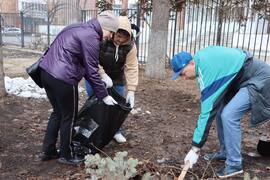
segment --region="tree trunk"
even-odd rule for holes
[[[4,80],[4,75],[3,60],[3,50],[1,45],[0,48],[0,98],[6,95],[5,85]]]
[[[168,27],[169,15],[170,5],[170,1],[166,0],[154,0],[153,3],[153,7],[152,22],[150,35],[149,44],[149,48],[146,69],[146,76],[151,77],[149,78],[164,79],[165,77],[165,63],[167,51],[167,45]]]
[[[128,8],[128,0],[122,0],[122,7],[121,5],[122,12],[124,10],[125,12]]]
[[[224,2],[223,0],[220,4],[220,6],[218,8],[218,23],[217,32],[217,36],[216,45],[221,45],[221,41],[222,29],[224,12],[223,13],[224,9]]]

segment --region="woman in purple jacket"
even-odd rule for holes
[[[78,83],[83,77],[90,82],[98,99],[103,100],[106,105],[113,105],[118,103],[110,96],[109,96],[105,86],[98,73],[98,68],[100,45],[101,39],[112,38],[112,32],[116,32],[118,28],[118,18],[110,11],[103,11],[98,17],[87,22],[70,25],[63,29],[58,35],[45,55],[40,65],[42,70],[41,75],[41,79],[49,100],[53,108],[47,127],[44,139],[42,152],[39,157],[43,161],[60,158],[57,160],[61,163],[75,165],[79,164],[83,159],[74,156],[73,151],[72,142],[73,126],[77,116],[78,110]],[[60,152],[58,153],[56,149],[56,145],[58,133],[60,129]]]

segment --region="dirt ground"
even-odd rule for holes
[[[152,172],[153,174],[166,175],[167,179],[171,179],[179,175],[184,158],[190,147],[193,132],[199,113],[199,96],[194,82],[180,79],[175,82],[169,80],[170,72],[168,69],[167,80],[153,80],[149,79],[144,76],[144,67],[140,67],[140,79],[138,89],[136,96],[135,108],[137,113],[129,115],[124,124],[125,134],[127,138],[127,143],[120,145],[113,141],[102,150],[111,157],[118,151],[127,151],[130,157],[136,158],[144,163],[139,169],[139,174],[146,172]],[[1,99],[0,111],[0,179],[85,179],[84,165],[77,167],[62,165],[53,160],[46,162],[40,162],[37,156],[41,149],[42,141],[50,112],[51,112],[51,106],[47,100],[17,97],[13,95],[9,95]],[[255,129],[248,129],[248,115],[242,122],[243,139],[242,148],[244,163],[244,171],[249,173],[252,177],[256,175],[259,179],[270,179],[270,158],[254,157],[247,156],[247,152],[256,152],[256,146],[259,136],[268,133],[270,128],[269,122]],[[18,75],[25,76],[24,68],[37,59],[38,55],[26,52],[15,52],[10,51],[5,51],[4,62],[5,72],[7,76],[14,77]],[[207,162],[201,157],[195,167],[186,175],[186,179],[211,179],[215,178],[213,171],[223,165],[222,162]],[[201,154],[218,149],[218,142],[215,129],[215,123],[213,123],[207,142],[203,148]],[[80,96],[80,106],[84,103],[86,96],[84,92]],[[244,179],[242,175],[231,179]]]

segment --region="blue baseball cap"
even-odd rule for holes
[[[193,59],[190,53],[186,52],[182,51],[184,52],[181,52],[177,54],[172,58],[171,62],[171,66],[174,72],[174,73],[171,78],[172,80],[176,80],[180,75],[184,67]]]

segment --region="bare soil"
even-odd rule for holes
[[[144,76],[144,67],[140,67],[140,81],[136,95],[136,102],[135,107],[137,114],[130,114],[123,125],[128,142],[120,145],[113,141],[102,150],[111,157],[118,151],[127,151],[130,157],[136,158],[143,162],[138,171],[138,176],[146,172],[151,172],[159,177],[166,175],[167,179],[172,179],[181,173],[181,165],[186,154],[189,150],[193,133],[199,113],[199,95],[194,81],[185,81],[180,79],[175,82],[169,80],[170,72],[168,69],[167,80],[157,80],[149,79]],[[37,156],[41,149],[42,142],[51,108],[50,103],[46,100],[17,97],[13,95],[9,95],[1,99],[0,112],[0,179],[83,179],[86,177],[84,171],[84,165],[77,167],[62,165],[53,160],[46,162],[40,162]],[[255,129],[248,129],[248,115],[242,121],[243,140],[242,143],[242,148],[244,163],[244,171],[250,173],[251,177],[256,176],[261,179],[270,179],[270,158],[252,157],[247,155],[247,152],[256,152],[256,146],[259,136],[265,134],[269,133],[270,126],[269,123],[263,125]],[[5,51],[4,61],[5,71],[6,75],[13,77],[18,75],[25,76],[24,68],[36,60],[38,55],[26,53]],[[186,175],[186,179],[199,179],[215,178],[213,171],[223,165],[223,162],[207,162],[201,157],[195,167]],[[218,150],[218,142],[215,127],[215,123],[213,123],[207,142],[203,148],[201,153],[202,157],[208,151]],[[80,107],[86,99],[85,93],[80,94]],[[231,179],[244,179],[242,175]]]

